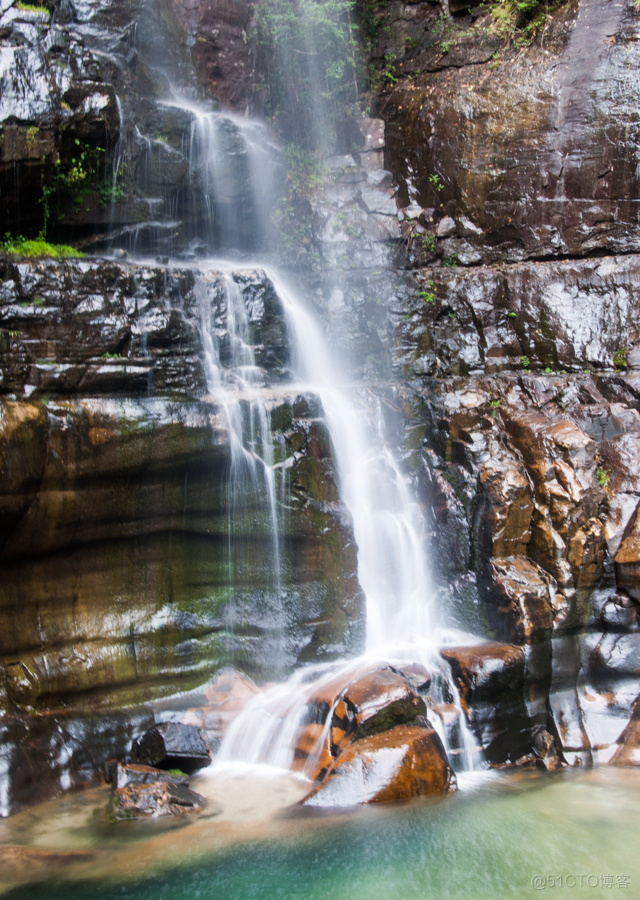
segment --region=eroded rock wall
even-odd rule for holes
[[[331,447],[317,397],[280,386],[288,370],[290,349],[281,301],[264,273],[247,269],[230,273],[129,265],[103,261],[14,263],[2,262],[0,444],[1,478],[0,705],[3,733],[3,811],[35,795],[95,778],[100,762],[115,752],[124,753],[145,702],[201,685],[224,664],[234,663],[262,679],[283,676],[301,662],[347,655],[361,648],[363,609],[350,516],[339,500]],[[205,376],[204,329],[210,318],[222,370],[231,364],[230,291],[237,291],[247,317],[279,471],[277,529],[280,572],[274,570],[273,519],[262,480],[243,484],[241,470],[233,467],[232,407],[250,417],[251,398],[236,396],[231,383],[212,392]],[[47,748],[56,765],[45,764]]]

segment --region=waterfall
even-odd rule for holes
[[[272,546],[272,572],[271,583],[264,579],[278,603],[281,589],[280,555],[280,536],[274,451],[270,413],[265,400],[265,374],[256,362],[254,350],[250,342],[249,320],[240,289],[230,274],[216,271],[214,279],[200,276],[196,279],[195,290],[198,301],[204,368],[208,393],[222,409],[227,428],[230,448],[230,464],[226,480],[228,520],[227,574],[230,593],[229,606],[233,604],[233,585],[241,570],[245,520],[253,506],[266,506]],[[224,336],[224,352],[217,332]],[[223,289],[219,297],[220,284]]]
[[[237,761],[283,768],[292,767],[295,737],[304,722],[310,700],[322,686],[340,678],[347,684],[349,679],[388,662],[400,666],[418,662],[426,666],[431,676],[429,717],[458,771],[473,769],[479,762],[478,749],[461,710],[458,692],[446,662],[439,656],[438,649],[446,643],[467,643],[478,639],[445,628],[436,609],[436,594],[427,570],[424,520],[406,477],[384,439],[379,402],[366,402],[368,392],[362,387],[360,403],[352,400],[353,385],[341,384],[340,364],[330,356],[321,331],[296,292],[277,271],[268,272],[283,303],[289,324],[294,367],[302,389],[320,397],[333,444],[342,498],[352,514],[358,551],[358,578],[366,596],[367,635],[365,656],[340,663],[312,665],[296,671],[286,684],[277,685],[256,696],[229,727],[217,757],[218,767]],[[312,772],[331,720],[331,710],[304,771]],[[445,716],[439,711],[448,706],[457,709],[452,728],[445,727]]]
[[[217,756],[218,765],[239,761],[289,768],[293,762],[293,746],[314,694],[339,678],[344,682],[382,665],[421,663],[431,675],[428,715],[460,771],[474,766],[477,755],[450,671],[438,651],[441,644],[468,642],[468,637],[447,632],[440,619],[426,561],[427,545],[423,516],[407,478],[386,439],[381,403],[367,384],[351,384],[339,360],[330,355],[323,335],[299,293],[278,271],[267,270],[286,313],[296,389],[319,396],[332,442],[341,498],[351,513],[358,550],[358,578],[366,598],[367,637],[365,655],[355,660],[301,667],[289,680],[257,695],[229,727]],[[206,224],[196,236],[211,251],[232,249],[253,252],[269,247],[269,216],[274,203],[277,166],[274,142],[263,125],[230,114],[214,112],[175,98],[169,102],[189,111],[192,121],[189,142],[189,190],[182,204],[187,219]],[[242,545],[242,508],[261,494],[268,509],[273,538],[274,579],[271,587],[273,604],[281,603],[278,502],[270,419],[262,395],[265,384],[251,351],[246,314],[238,288],[230,275],[225,276],[224,321],[228,343],[224,361],[207,275],[198,280],[201,331],[208,390],[222,407],[230,436],[231,460],[228,484],[230,573],[236,545]],[[327,30],[328,4],[305,0],[297,11],[297,25],[288,12],[277,50],[285,63],[295,61],[301,84],[294,84],[291,110],[305,125],[305,134],[294,128],[298,149],[326,157],[336,143],[338,130],[330,99],[340,84],[337,67],[322,56],[323,47],[334,41],[334,50],[352,52],[352,39],[346,21]],[[366,173],[368,203],[383,210],[389,199],[376,206],[376,194],[387,173]],[[306,765],[309,775],[330,726],[332,709]],[[272,27],[276,0],[263,0],[263,28]],[[281,94],[272,96],[275,108],[292,86],[280,86]],[[207,214],[190,213],[191,205],[204,203]],[[333,228],[348,233],[339,215]],[[340,3],[342,14],[348,14],[349,3]]]

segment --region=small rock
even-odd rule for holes
[[[157,782],[149,784],[130,784],[129,786],[115,789],[109,805],[109,816],[117,821],[134,818],[155,818],[167,816],[178,816],[203,810],[207,802],[205,798],[183,786],[164,782]]]
[[[185,774],[179,775],[156,768],[144,765],[136,764],[132,764],[124,765],[118,762],[116,765],[115,777],[113,783],[115,788],[123,788],[131,785],[146,784],[161,782],[189,787],[189,776]]]
[[[436,228],[436,235],[441,238],[450,237],[456,234],[456,223],[451,217],[447,216],[441,219]]]

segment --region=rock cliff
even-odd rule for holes
[[[196,116],[187,103],[166,104],[175,83],[189,99],[242,111],[251,98],[251,5],[243,2],[123,4],[61,2],[36,14],[6,0],[0,20],[2,231],[46,231],[98,250],[115,246],[182,256],[179,266],[93,259],[81,262],[2,261],[0,268],[0,483],[2,582],[0,593],[0,812],[41,793],[94,778],[99,763],[151,720],[140,703],[202,683],[229,661],[265,678],[312,659],[358,652],[362,642],[363,609],[351,523],[337,492],[331,446],[316,396],[285,389],[290,353],[280,301],[264,273],[239,266],[233,275],[188,265],[207,208],[188,147]],[[304,273],[332,340],[354,349],[354,377],[377,395],[431,527],[430,553],[439,583],[438,602],[451,620],[492,642],[444,651],[474,732],[492,764],[637,763],[640,656],[640,480],[640,244],[638,222],[639,11],[632,0],[572,0],[558,5],[527,44],[500,29],[490,7],[398,1],[358,4],[377,76],[368,117],[353,127],[353,151],[331,158],[325,187],[294,209],[299,246],[282,251],[284,262]],[[226,288],[230,276],[243,300],[277,456],[291,499],[278,527],[283,577],[277,605],[270,601],[272,540],[264,507],[234,506],[237,557],[229,558],[231,435],[223,400],[207,380],[202,303],[215,326],[223,369],[231,346]],[[237,118],[228,117],[225,150],[233,160],[228,203],[246,203],[246,161]],[[235,246],[254,250],[258,239],[249,214],[234,231]],[[243,571],[230,592],[229,567]]]

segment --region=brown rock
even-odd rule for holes
[[[495,590],[496,604],[494,616],[497,621],[499,633],[518,643],[529,643],[541,639],[550,632],[553,626],[553,598],[556,592],[552,578],[538,566],[523,557],[515,557],[504,560],[491,560],[490,566]]]
[[[331,715],[329,730],[318,726],[306,726],[299,731],[294,750],[294,758],[298,761],[296,767],[304,770],[308,777],[317,779],[350,742],[374,734],[385,731],[401,724],[410,724],[426,712],[425,703],[400,673],[390,667],[380,667],[368,672],[363,665],[355,674],[352,669],[347,675],[343,673],[320,687],[309,700],[307,718],[309,722],[324,722]],[[420,673],[423,679],[428,678],[428,673]]]
[[[460,699],[464,710],[468,714],[470,704],[481,700],[492,699],[497,702],[500,694],[506,690],[511,691],[524,685],[525,665],[525,656],[523,647],[493,642],[478,645],[447,648],[440,651],[441,655],[449,664],[460,694]]]
[[[205,798],[183,786],[161,782],[133,784],[115,789],[109,805],[109,816],[116,820],[136,818],[155,818],[167,816],[179,816],[189,813],[202,811],[207,803]]]
[[[456,790],[456,780],[437,733],[429,728],[402,725],[380,734],[376,734],[351,743],[338,758],[323,780],[300,802],[302,806],[325,807],[344,807],[377,802],[399,802],[418,796],[439,794]]]
[[[515,467],[493,459],[482,468],[480,475],[480,483],[482,491],[482,520],[479,527],[484,531],[492,543],[491,556],[504,557],[523,555],[531,539],[530,527],[533,508],[530,485],[528,479]]]
[[[618,748],[611,759],[609,764],[615,766],[627,767],[636,766],[640,766],[640,698],[637,698],[634,704],[630,720],[618,739]]]
[[[640,602],[640,516],[637,512],[633,522],[622,541],[614,559],[615,563],[616,579],[619,590],[623,591],[636,600]]]
[[[228,666],[221,669],[210,684],[203,690],[207,702],[203,706],[187,710],[183,718],[183,723],[205,729],[207,741],[211,744],[221,739],[229,724],[242,708],[260,690],[248,676],[232,667]]]

